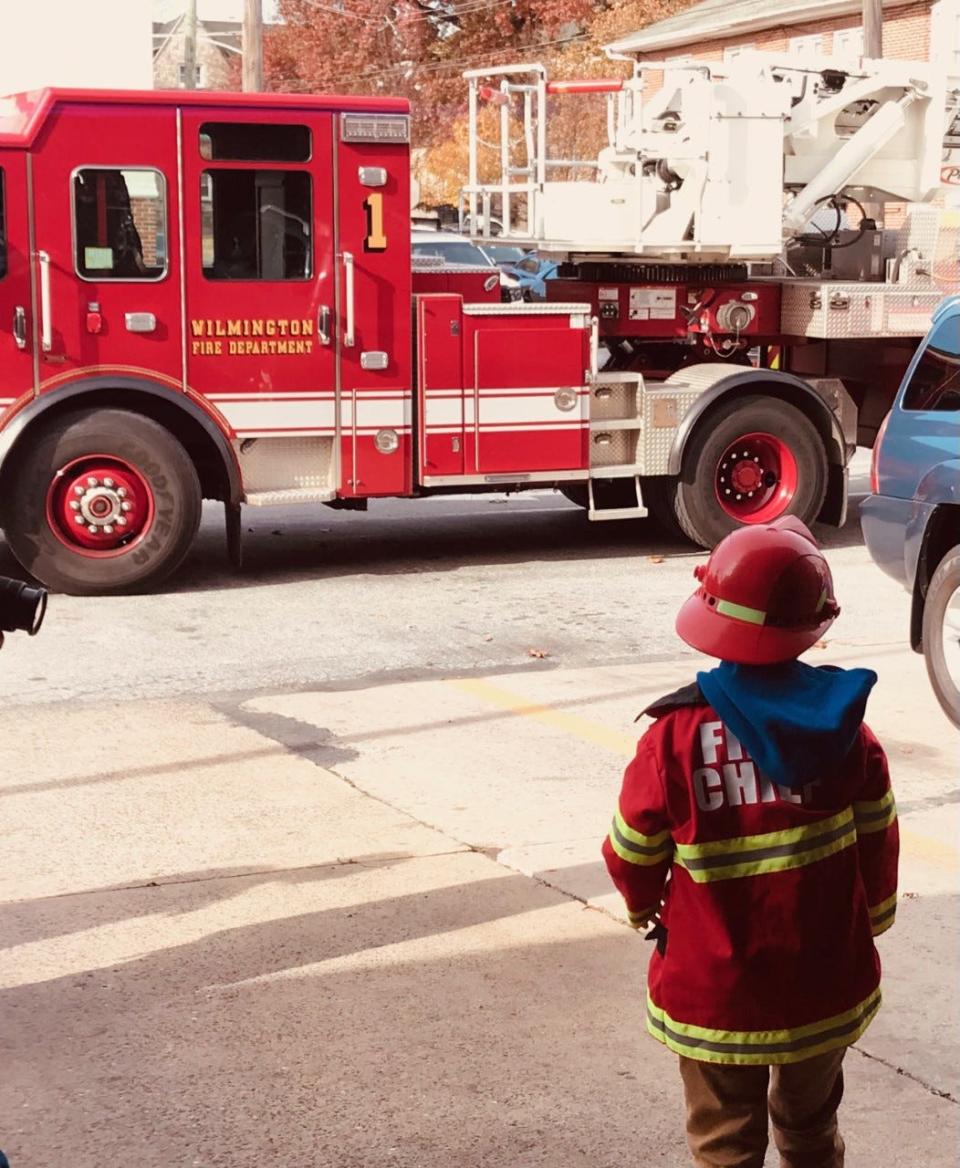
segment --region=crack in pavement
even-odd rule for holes
[[[909,1071],[877,1055],[870,1053],[857,1044],[853,1044],[852,1049],[867,1059],[878,1063],[892,1070],[898,1075],[906,1078],[914,1082],[923,1088],[929,1093],[957,1105],[960,1104],[959,1100],[949,1092],[940,1089],[927,1082]]]

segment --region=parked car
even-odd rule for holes
[[[860,507],[865,542],[876,563],[913,593],[910,639],[913,649],[924,654],[933,689],[947,716],[960,727],[960,296],[953,296],[939,305],[926,335],[905,375],[893,407],[883,423],[874,448],[870,494]]]
[[[516,276],[502,270],[482,249],[465,237],[451,233],[438,231],[413,231],[412,236],[412,251],[414,256],[439,259],[443,268],[498,270],[503,300],[520,301],[523,295],[519,280]]]
[[[546,299],[546,280],[556,275],[559,266],[556,262],[542,258],[534,251],[525,250],[518,246],[505,243],[490,243],[484,242],[478,245],[485,254],[502,270],[517,278],[525,299]]]

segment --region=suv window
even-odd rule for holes
[[[202,241],[203,273],[208,279],[280,281],[309,279],[312,271],[311,209],[312,194],[310,174],[304,170],[217,169],[204,171],[201,180]]]
[[[413,246],[414,254],[425,256],[440,256],[447,264],[454,265],[492,267],[492,263],[483,253],[480,249],[467,241],[438,239],[437,241],[423,242],[415,242]]]
[[[960,314],[943,319],[936,328],[913,373],[903,399],[903,408],[907,410],[942,411],[960,411]]]
[[[166,195],[164,175],[157,170],[145,168],[85,168],[76,172],[73,179],[75,254],[76,271],[82,278],[90,280],[159,280],[165,276],[167,268]]]

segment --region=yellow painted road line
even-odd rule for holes
[[[447,679],[447,684],[490,705],[497,707],[515,716],[530,718],[550,727],[625,757],[631,758],[635,755],[637,738],[622,733],[577,714],[554,709],[546,705],[531,702],[510,689],[483,679],[466,678],[462,679]],[[960,869],[960,853],[948,843],[914,832],[900,822],[900,840],[910,855],[936,867],[954,870]]]
[[[448,679],[448,684],[465,693],[517,716],[527,717],[618,754],[633,758],[636,748],[637,738],[626,735],[573,713],[557,710],[545,705],[529,702],[519,695],[505,688],[482,679]]]

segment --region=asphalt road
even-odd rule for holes
[[[368,514],[247,511],[244,572],[227,570],[218,513],[207,513],[198,547],[170,587],[156,596],[97,599],[54,597],[39,637],[10,636],[0,658],[0,1140],[14,1168],[100,1168],[106,1162],[149,1168],[370,1168],[619,1168],[626,1160],[669,1168],[686,1163],[676,1060],[642,1033],[642,972],[649,948],[628,929],[597,857],[625,762],[635,747],[637,710],[690,678],[702,661],[673,634],[673,619],[704,553],[662,537],[650,523],[592,523],[557,495],[376,503]],[[881,675],[867,714],[890,756],[902,827],[901,901],[896,926],[881,938],[885,1007],[849,1058],[843,1117],[849,1168],[954,1168],[960,1094],[957,1078],[958,830],[957,738],[931,696],[921,660],[906,645],[909,597],[871,564],[860,539],[855,510],[843,531],[823,530],[844,613],[811,660],[872,666]],[[853,493],[865,490],[866,458],[858,457]]]
[[[482,671],[660,660],[686,651],[673,632],[673,613],[702,554],[683,541],[667,539],[651,520],[590,523],[581,510],[554,493],[374,501],[366,514],[323,509],[244,509],[244,569],[235,574],[226,563],[221,508],[207,504],[197,545],[175,578],[157,595],[92,599],[55,596],[39,638],[9,637],[0,662],[0,697],[20,703],[134,698],[349,683],[459,671]],[[908,599],[892,584],[871,569],[868,593],[846,609],[840,637],[902,641]],[[838,572],[866,562],[855,517],[841,530],[820,530]],[[0,543],[0,573],[23,574]],[[858,456],[853,490],[865,490],[866,459]],[[876,612],[869,594],[885,597],[883,612]]]

